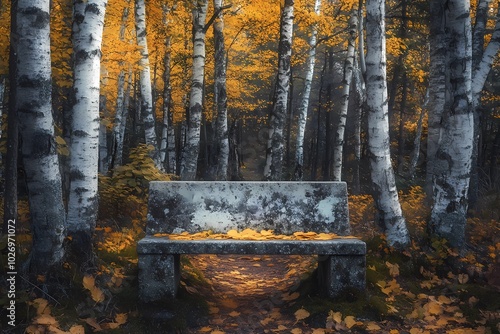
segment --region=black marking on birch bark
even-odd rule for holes
[[[35,15],[35,19],[31,22],[30,26],[34,28],[40,29],[44,28],[48,26],[50,22],[50,15],[48,12],[44,11],[37,7],[32,6],[22,9],[20,9],[20,12],[25,15]]]
[[[88,137],[89,135],[88,133],[82,130],[76,130],[72,132],[73,135],[77,137],[84,138],[84,137]]]
[[[89,12],[94,14],[96,15],[100,15],[101,12],[98,5],[94,3],[90,3],[92,4],[87,4],[87,6],[85,8],[85,13]]]
[[[81,171],[77,170],[71,170],[69,174],[70,174],[70,180],[85,180],[85,176]]]

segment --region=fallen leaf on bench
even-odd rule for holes
[[[237,317],[242,313],[235,311],[233,311],[228,314],[228,315],[232,317]]]

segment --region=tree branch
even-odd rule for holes
[[[204,27],[203,30],[204,33],[206,33],[209,28],[213,23],[217,17],[223,10],[228,9],[232,7],[232,4],[228,4],[217,9]]]

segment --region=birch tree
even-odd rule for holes
[[[118,86],[116,104],[116,111],[113,129],[113,134],[110,169],[122,165],[124,133],[128,114],[128,106],[125,106],[125,84],[126,74],[125,69],[121,68],[118,77]],[[121,41],[125,41],[125,33],[126,25],[129,15],[129,0],[127,0],[125,7],[123,8],[121,21],[119,35]],[[123,66],[126,64],[122,61],[119,65]],[[129,78],[132,74],[129,70]]]
[[[150,66],[146,28],[146,9],[145,0],[135,0],[135,15],[136,35],[137,45],[139,45],[141,57],[139,61],[140,73],[141,114],[144,125],[145,135],[145,140],[146,144],[151,146],[152,150],[152,158],[157,168],[161,169],[156,132],[155,129],[155,116],[153,113],[153,101]]]
[[[465,243],[466,216],[468,207],[468,192],[474,144],[474,113],[482,89],[493,60],[498,51],[500,27],[498,21],[491,39],[476,67],[472,69],[473,50],[471,21],[470,16],[470,3],[466,0],[446,1],[446,6],[442,7],[442,15],[438,17],[432,16],[432,20],[440,20],[446,34],[445,44],[441,46],[445,51],[444,81],[446,94],[441,124],[442,128],[441,141],[436,153],[434,165],[434,203],[429,224],[429,229],[433,234],[448,240],[451,245],[462,250]]]
[[[479,182],[478,163],[480,150],[479,149],[481,122],[481,93],[491,68],[500,46],[500,6],[497,10],[497,21],[492,35],[485,49],[484,47],[485,43],[486,25],[488,18],[490,0],[481,0],[478,4],[476,12],[476,19],[473,31],[472,50],[472,103],[474,119],[474,141],[472,161],[471,177],[469,191],[469,202],[472,206],[477,201],[479,188]]]
[[[175,173],[176,171],[175,146],[173,121],[173,117],[171,109],[171,89],[172,89],[170,81],[171,53],[170,49],[171,41],[171,36],[167,36],[165,44],[167,49],[165,53],[163,62],[164,66],[163,81],[164,81],[163,98],[163,117],[160,148],[160,158],[161,162],[164,167],[166,172],[171,173]]]
[[[307,120],[307,116],[311,92],[312,82],[316,60],[316,49],[318,30],[316,25],[314,25],[311,32],[311,36],[309,40],[309,51],[307,61],[307,65],[303,91],[298,110],[298,127],[296,141],[295,166],[294,176],[296,180],[302,180],[303,175],[304,155],[304,138]],[[321,11],[321,0],[316,0],[315,3],[314,10],[315,14],[319,16]]]
[[[163,116],[160,147],[160,160],[164,168],[167,173],[175,173],[175,141],[173,141],[174,135],[173,121],[171,109],[171,60],[171,43],[172,37],[168,35],[165,39],[165,53],[163,59],[163,65],[164,69],[163,76],[163,81],[164,85],[162,97],[163,97]],[[165,4],[163,4],[162,10],[163,18],[163,22],[166,28],[168,28],[169,22],[168,16],[172,9]]]
[[[283,131],[285,123],[291,75],[291,56],[292,48],[293,26],[294,0],[285,0],[281,16],[281,21],[280,36],[278,52],[278,76],[276,81],[275,92],[271,114],[269,120],[269,132],[266,155],[266,164],[264,170],[264,178],[268,180],[280,180],[282,177],[282,165],[284,152]]]
[[[68,226],[68,234],[72,236],[73,249],[82,257],[82,261],[89,260],[92,255],[91,251],[92,247],[91,238],[96,223],[98,202],[98,152],[100,119],[99,114],[100,68],[102,34],[107,0],[74,0],[73,27],[74,75],[73,89],[75,102],[72,113],[71,135],[70,188],[67,220]]]
[[[444,8],[445,0],[430,1],[430,13],[431,17],[430,30],[430,56],[429,79],[428,125],[427,148],[426,181],[426,194],[431,197],[434,177],[434,170],[435,156],[440,142],[441,134],[441,127],[440,123],[445,103],[445,79],[444,70],[446,54],[445,32],[444,21]]]
[[[349,101],[349,96],[354,66],[355,50],[357,31],[358,18],[357,17],[357,10],[353,10],[351,16],[349,23],[349,31],[348,46],[346,58],[344,65],[344,70],[342,83],[339,116],[335,137],[333,153],[333,181],[341,181],[342,168],[343,162],[343,155],[344,137]]]
[[[227,111],[226,73],[226,55],[224,43],[224,36],[223,29],[224,25],[223,18],[223,0],[214,0],[214,11],[218,14],[213,26],[214,34],[215,60],[214,87],[214,102],[217,117],[216,122],[216,141],[215,145],[216,149],[216,155],[215,160],[217,164],[215,176],[217,180],[226,180],[228,176],[229,144],[228,130]]]
[[[51,72],[50,29],[50,0],[17,0],[16,30],[18,38],[17,51],[17,71],[15,87],[16,91],[16,107],[19,118],[19,130],[22,140],[21,149],[25,172],[28,191],[33,243],[30,257],[27,264],[30,272],[43,274],[62,261],[64,255],[63,240],[65,236],[65,214],[62,195],[62,185],[55,139],[54,134],[54,124],[52,115],[51,96],[52,91]]]
[[[366,25],[367,36],[366,75],[366,84],[368,123],[368,147],[370,155],[370,167],[374,199],[379,213],[381,222],[384,226],[388,244],[399,248],[403,247],[409,243],[409,235],[399,201],[390,155],[390,147],[388,114],[387,105],[386,58],[385,33],[385,0],[367,0],[366,5],[367,16]]]
[[[191,83],[189,102],[189,117],[188,122],[187,139],[183,151],[180,174],[182,180],[195,180],[197,171],[197,165],[200,146],[200,138],[203,98],[204,75],[205,69],[205,38],[206,34],[205,23],[208,4],[208,0],[194,1],[193,16],[193,59]]]

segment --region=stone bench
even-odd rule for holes
[[[233,229],[240,231],[249,228],[259,231],[264,229],[287,235],[298,232],[336,233],[341,236],[348,236],[350,232],[348,213],[346,184],[342,182],[222,182],[174,181],[170,182],[150,182],[146,237],[138,242],[139,291],[141,302],[152,302],[175,298],[180,280],[180,254],[237,254],[318,255],[318,285],[327,296],[333,298],[350,289],[365,290],[366,245],[363,241],[353,238],[340,238],[328,240],[235,240],[231,239],[175,240],[154,234],[187,232],[192,233],[210,230],[216,233],[224,233]]]

